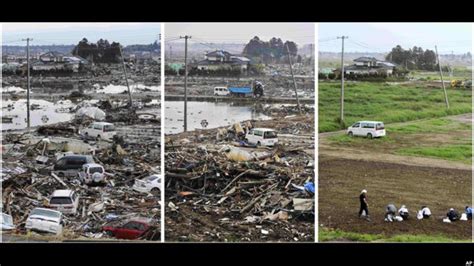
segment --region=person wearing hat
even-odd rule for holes
[[[402,220],[407,220],[409,216],[409,214],[408,210],[405,205],[402,205],[400,209],[398,210],[399,216],[400,216],[404,219]]]
[[[365,211],[365,215],[366,219],[369,219],[369,215],[367,197],[367,190],[363,189],[365,190],[362,190],[359,197],[360,203],[359,218],[362,218]]]
[[[450,209],[447,214],[448,219],[452,222],[459,220],[459,214],[453,209],[455,208],[450,208]]]

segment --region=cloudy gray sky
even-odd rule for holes
[[[393,47],[399,44],[404,48],[411,48],[414,46],[420,46],[425,49],[429,49],[434,50],[437,44],[440,53],[449,53],[462,54],[472,50],[472,23],[319,23],[319,50],[330,52],[341,52],[341,40],[335,37],[344,35],[349,37],[345,43],[345,51],[352,52],[388,52]]]
[[[135,44],[150,44],[159,38],[160,30],[160,23],[2,23],[2,35],[3,39],[2,43],[5,45],[24,45],[21,39],[29,37],[33,39],[32,45],[70,44],[77,44],[84,36],[90,41],[95,42],[101,38],[111,41],[117,41],[124,45]]]
[[[165,30],[166,40],[170,40],[180,36],[189,35],[206,42],[223,43],[246,43],[255,36],[267,41],[273,37],[279,37],[284,41],[289,40],[293,41],[300,45],[314,43],[315,38],[314,34],[314,23],[165,23]]]

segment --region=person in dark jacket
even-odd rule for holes
[[[452,208],[448,211],[447,215],[448,219],[452,222],[459,220],[460,217],[459,216],[458,212]]]
[[[367,197],[367,190],[363,189],[365,190],[362,190],[360,196],[359,195],[360,204],[359,217],[362,218],[365,211],[365,218],[368,219],[369,219],[369,215]]]

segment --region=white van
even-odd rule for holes
[[[88,137],[99,139],[111,140],[117,133],[113,124],[112,123],[102,122],[94,122],[87,128],[83,129],[80,133]]]
[[[214,90],[214,95],[217,96],[226,96],[230,94],[230,93],[227,87],[215,87]]]
[[[386,134],[385,130],[384,123],[379,121],[359,121],[350,126],[347,130],[347,134],[350,136],[365,136],[369,138],[380,137],[385,136]]]
[[[246,135],[246,141],[251,144],[254,144],[258,146],[273,146],[278,143],[278,140],[277,133],[275,130],[267,128],[254,128],[249,131]]]

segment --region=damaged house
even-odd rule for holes
[[[81,64],[88,64],[87,60],[77,56],[67,56],[63,54],[58,52],[51,51],[40,55],[38,61],[32,63],[32,70],[40,72],[41,71],[67,71],[78,72]]]
[[[226,51],[222,50],[216,50],[205,54],[205,59],[198,62],[194,64],[197,69],[202,70],[215,70],[223,68],[227,68],[238,69],[242,72],[246,72],[248,68],[251,60],[246,57],[232,54]]]

